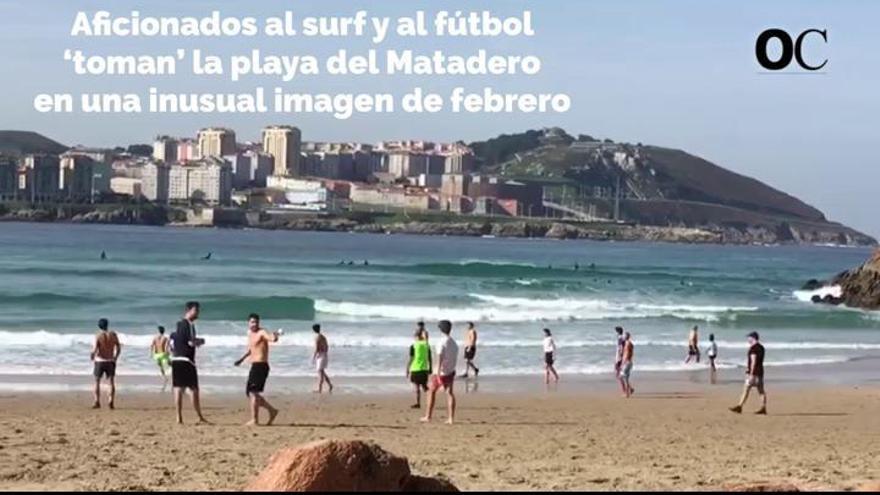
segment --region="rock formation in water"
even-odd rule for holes
[[[839,285],[841,289],[841,302],[847,306],[872,310],[880,309],[880,250],[876,250],[868,261],[859,267],[840,274],[832,281],[832,285]]]
[[[825,283],[819,283],[815,280],[809,280],[803,290],[816,290],[825,287],[839,287],[839,295],[813,296],[812,301],[816,303],[826,303],[836,305],[842,304],[851,307],[872,310],[880,310],[880,250],[877,250],[864,264],[854,269],[843,272],[839,274],[831,280]]]

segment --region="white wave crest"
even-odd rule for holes
[[[758,307],[743,307],[684,305],[665,305],[645,303],[612,302],[598,299],[537,299],[505,297],[477,294],[468,295],[477,302],[473,306],[455,307],[339,302],[315,300],[315,310],[320,313],[343,316],[404,321],[448,319],[454,321],[515,322],[544,321],[564,321],[670,317],[686,320],[717,321],[723,316],[732,316],[736,312],[756,312]]]
[[[817,296],[823,298],[829,295],[833,297],[838,298],[842,296],[842,289],[838,284],[833,286],[827,286],[814,290],[798,290],[793,292],[793,296],[800,301],[805,302],[812,302],[812,297]]]

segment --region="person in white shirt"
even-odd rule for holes
[[[435,371],[431,381],[426,414],[420,421],[425,422],[431,421],[436,400],[436,395],[439,389],[443,388],[447,395],[447,403],[448,415],[447,424],[453,424],[456,406],[456,399],[454,393],[454,384],[459,350],[458,346],[451,336],[452,326],[450,321],[444,320],[439,322],[438,327],[442,334],[436,346],[435,353]]]
[[[718,348],[716,343],[714,334],[710,334],[709,339],[710,343],[707,349],[707,354],[709,358],[710,362],[710,383],[715,384],[716,380],[716,361],[718,354]]]
[[[550,379],[551,373],[554,378],[554,381],[558,383],[559,377],[554,367],[555,360],[556,346],[555,342],[552,337],[550,329],[545,328],[543,331],[545,336],[543,341],[543,345],[545,364],[545,384],[550,385]]]

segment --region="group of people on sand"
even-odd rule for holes
[[[764,364],[765,348],[760,342],[760,335],[756,332],[751,332],[747,336],[749,346],[747,355],[746,372],[746,379],[740,401],[736,406],[730,408],[730,411],[739,414],[753,389],[755,389],[761,397],[761,407],[754,413],[760,415],[767,415],[767,397],[764,387]],[[688,341],[688,354],[685,360],[685,364],[700,362],[699,327],[694,325],[689,334]],[[718,349],[714,334],[710,334],[706,354],[709,359],[709,365],[711,373],[711,381],[714,385],[716,380]]]
[[[453,324],[445,319],[437,323],[440,335],[432,352],[424,322],[418,322],[406,367],[406,375],[414,387],[415,399],[412,409],[421,409],[421,394],[427,395],[427,406],[422,422],[432,421],[438,392],[442,390],[446,395],[447,423],[454,424],[456,410],[455,381],[458,365],[459,347],[452,335]],[[201,411],[196,352],[206,341],[198,336],[195,323],[200,313],[200,303],[192,301],[186,303],[183,318],[177,323],[176,330],[168,337],[161,325],[150,347],[150,355],[157,364],[167,387],[166,368],[170,368],[177,422],[183,424],[182,406],[184,394],[188,391],[199,423],[208,423]],[[268,345],[279,342],[283,331],[269,332],[261,326],[260,315],[253,313],[248,316],[247,351],[233,364],[240,367],[247,359],[251,365],[245,387],[250,407],[250,420],[246,425],[260,425],[259,412],[264,409],[268,414],[267,425],[271,425],[280,412],[263,397],[270,370]],[[91,357],[95,381],[93,409],[101,408],[101,379],[107,379],[109,383],[108,406],[114,410],[116,391],[115,381],[116,367],[122,347],[117,334],[110,329],[108,320],[102,318],[99,322]],[[767,397],[764,388],[764,348],[756,331],[748,334],[749,344],[746,372],[747,377],[740,402],[730,411],[740,413],[753,388],[762,398],[762,406],[755,414],[766,414]],[[615,328],[617,338],[614,369],[624,397],[629,398],[636,392],[631,382],[634,359],[634,342],[631,334],[619,326]],[[311,327],[316,337],[312,359],[317,375],[316,393],[323,393],[325,385],[330,393],[334,387],[326,371],[329,359],[329,344],[318,323]],[[558,383],[559,375],[555,368],[557,347],[550,329],[545,327],[543,343],[545,384]],[[467,326],[464,337],[465,380],[473,370],[475,378],[481,372],[475,363],[478,337],[475,325],[471,322]],[[689,335],[687,363],[700,361],[698,328],[694,326]],[[713,334],[707,351],[713,376],[718,350]]]
[[[182,406],[184,394],[188,391],[199,423],[207,423],[201,409],[198,372],[196,364],[196,350],[205,344],[205,339],[198,337],[195,323],[200,313],[200,304],[194,301],[186,303],[183,317],[177,324],[176,330],[169,336],[165,336],[165,327],[159,326],[157,334],[151,342],[150,355],[157,365],[163,378],[163,391],[168,379],[166,370],[170,368],[177,422],[183,424]],[[259,425],[259,410],[264,409],[269,413],[268,425],[272,424],[278,413],[278,409],[272,406],[263,396],[270,370],[269,361],[269,344],[278,342],[282,331],[269,332],[261,326],[260,315],[253,313],[248,316],[248,336],[246,353],[233,364],[238,367],[248,359],[251,364],[245,388],[250,404],[251,418],[247,425]],[[99,328],[90,358],[94,363],[95,384],[93,409],[101,408],[101,380],[106,379],[109,385],[108,405],[112,410],[115,406],[115,388],[116,363],[120,355],[122,346],[116,333],[109,329],[109,321],[101,319],[98,324]],[[312,360],[318,376],[315,392],[323,393],[325,383],[329,393],[334,387],[327,373],[329,344],[318,323],[311,328],[315,334],[315,344]]]
[[[747,336],[749,346],[747,354],[746,373],[746,378],[740,401],[736,406],[730,408],[730,411],[739,414],[750,396],[751,391],[755,389],[761,397],[761,407],[754,413],[760,415],[767,415],[767,397],[764,386],[764,363],[765,349],[760,342],[760,335],[756,332],[751,332]],[[617,336],[617,348],[614,368],[624,396],[629,399],[635,391],[630,380],[633,367],[634,345],[631,334],[618,325],[615,329]],[[684,363],[700,363],[699,330],[698,326],[694,326],[691,330],[688,337],[688,353]],[[711,381],[714,385],[716,380],[718,349],[714,334],[709,334],[709,343],[706,354],[710,361]],[[548,346],[545,342],[545,352]]]

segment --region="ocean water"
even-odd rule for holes
[[[8,383],[20,376],[88,375],[92,369],[88,357],[98,318],[108,318],[124,344],[119,375],[146,376],[157,373],[147,349],[158,324],[173,329],[187,299],[203,303],[198,329],[207,342],[198,355],[201,375],[239,378],[247,373],[231,364],[245,350],[246,318],[251,311],[261,313],[266,328],[286,330],[281,342],[271,350],[273,376],[311,377],[312,322],[321,322],[331,345],[330,375],[340,377],[402,377],[416,320],[425,319],[434,336],[439,318],[454,322],[454,335],[461,339],[467,321],[475,321],[481,334],[477,361],[485,377],[539,374],[542,368],[541,329],[551,327],[559,348],[557,369],[564,374],[593,375],[609,373],[614,354],[613,326],[622,325],[634,334],[637,371],[672,372],[700,368],[683,364],[689,327],[699,324],[703,343],[710,332],[717,336],[722,369],[743,366],[746,350],[745,333],[761,331],[767,350],[767,367],[830,365],[880,355],[880,317],[876,313],[812,305],[808,294],[796,291],[807,279],[825,277],[861,263],[870,253],[865,249],[822,247],[750,247],[442,237],[425,237],[330,233],[46,224],[0,223],[0,373]]]

